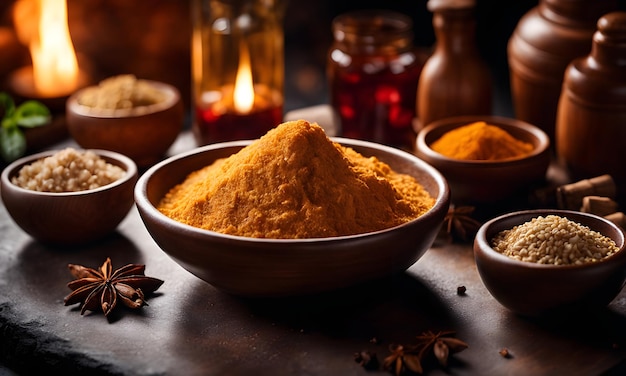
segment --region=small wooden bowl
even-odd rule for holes
[[[490,220],[483,224],[476,235],[473,247],[477,268],[484,285],[498,302],[512,311],[526,316],[541,316],[588,309],[596,309],[606,306],[620,293],[626,281],[626,252],[624,248],[624,233],[622,229],[610,221],[591,214],[573,211],[559,210],[526,210],[503,215]],[[620,250],[615,254],[599,262],[580,265],[549,265],[515,260],[494,250],[490,244],[495,235],[502,231],[524,223],[538,216],[546,216],[551,214],[566,217],[606,236],[614,240]]]
[[[449,207],[449,191],[444,178],[433,168],[411,154],[389,147],[363,141],[338,138],[334,140],[355,150],[365,156],[376,156],[396,171],[414,176],[436,200],[433,208],[418,218],[398,226],[380,231],[349,236],[307,239],[274,239],[233,236],[189,226],[165,216],[156,207],[164,195],[175,185],[183,181],[188,174],[212,163],[219,158],[226,158],[248,145],[251,141],[236,141],[209,145],[174,156],[151,167],[140,177],[135,190],[135,201],[144,224],[160,248],[188,271],[219,289],[235,295],[254,297],[272,297],[304,295],[342,288],[404,271],[418,260],[431,247]]]
[[[78,99],[88,88],[82,89],[72,94],[68,99],[66,105],[66,114],[68,129],[71,136],[81,147],[88,149],[101,149],[115,151],[131,158],[141,167],[147,167],[162,159],[169,148],[177,138],[183,126],[184,120],[184,108],[179,91],[172,85],[143,79],[162,92],[166,93],[167,97],[165,101],[152,105],[112,111],[96,111],[78,103]]]
[[[34,191],[22,188],[12,183],[11,179],[18,174],[21,168],[38,160],[56,154],[56,149],[31,155],[17,160],[3,170],[0,178],[1,196],[7,211],[19,227],[31,236],[41,242],[53,245],[75,245],[85,243],[99,239],[113,231],[129,212],[133,204],[133,189],[138,177],[137,165],[126,156],[110,151],[92,150],[108,162],[118,166],[126,171],[125,176],[110,184],[94,189],[84,191],[55,193]]]
[[[517,194],[525,194],[533,183],[543,182],[550,162],[550,141],[546,133],[534,125],[516,119],[493,116],[463,116],[443,119],[432,123],[420,130],[417,136],[416,147],[416,155],[440,171],[447,180],[451,190],[452,202],[456,204],[480,204],[491,203],[503,200]],[[489,124],[498,126],[518,139],[532,144],[534,148],[530,154],[518,158],[499,161],[465,160],[451,158],[443,155],[431,149],[431,145],[448,131],[478,121],[483,121]]]

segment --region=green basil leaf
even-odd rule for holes
[[[47,107],[38,101],[28,100],[17,107],[14,116],[18,125],[24,127],[31,128],[44,125],[48,123],[50,119],[50,112]]]
[[[6,128],[7,129],[12,128],[16,128],[18,127],[17,123],[13,117],[3,118],[1,124],[2,128]]]
[[[20,129],[16,127],[14,128],[6,128],[2,127],[0,130],[0,154],[6,162],[11,162],[19,158],[25,154],[26,150],[26,140],[24,135]]]
[[[34,115],[36,116],[31,116],[24,118],[22,118],[17,121],[17,125],[18,125],[25,128],[32,128],[42,126],[48,124],[50,120],[50,117],[48,116]]]
[[[8,118],[12,117],[15,110],[15,105],[13,100],[10,95],[4,92],[0,92],[0,106],[2,106],[4,110],[4,118]]]

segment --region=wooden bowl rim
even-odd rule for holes
[[[97,87],[97,85],[88,86],[75,92],[67,99],[66,110],[69,114],[89,118],[113,119],[139,117],[165,111],[176,106],[177,103],[181,101],[181,96],[179,90],[172,85],[163,82],[145,79],[139,79],[139,81],[146,82],[158,89],[166,94],[166,98],[162,101],[157,103],[145,106],[140,106],[128,109],[102,110],[96,110],[87,106],[78,103],[78,98],[87,90]]]
[[[474,253],[478,256],[482,255],[483,263],[498,264],[502,264],[520,269],[554,271],[556,270],[563,271],[585,270],[602,267],[608,263],[618,262],[626,265],[626,254],[625,235],[624,230],[614,223],[602,217],[593,214],[570,210],[554,209],[533,209],[531,210],[524,210],[507,213],[491,219],[484,223],[479,229],[475,237],[474,246]],[[571,220],[580,223],[579,218],[585,218],[585,222],[592,222],[601,223],[613,229],[618,238],[613,237],[591,226],[587,226],[592,230],[599,232],[603,235],[609,237],[615,242],[619,249],[616,253],[597,262],[580,264],[581,265],[563,265],[541,264],[516,260],[498,252],[491,247],[490,242],[497,232],[498,225],[506,221],[515,222],[517,226],[522,224],[534,217],[549,215],[557,215],[563,217],[567,217]],[[519,221],[512,220],[520,217]]]
[[[179,231],[193,237],[209,237],[215,239],[220,239],[225,242],[236,241],[245,244],[258,243],[289,244],[324,243],[342,241],[348,239],[372,237],[412,225],[419,221],[430,221],[432,217],[436,217],[440,211],[448,209],[450,198],[450,192],[447,182],[441,173],[424,161],[409,153],[398,149],[366,141],[336,137],[330,137],[333,141],[349,147],[355,145],[384,151],[399,156],[416,164],[423,170],[432,177],[438,188],[438,194],[435,198],[435,204],[429,211],[410,221],[393,227],[373,232],[343,236],[320,238],[290,239],[255,238],[231,235],[194,227],[177,221],[166,216],[157,209],[148,198],[147,189],[149,181],[154,174],[164,166],[195,155],[217,149],[233,147],[244,147],[250,144],[254,140],[231,141],[207,145],[170,157],[156,164],[143,173],[135,187],[135,201],[137,206],[151,217],[160,222],[165,226],[175,228]]]
[[[99,193],[133,181],[138,174],[138,168],[135,162],[130,158],[122,154],[113,151],[98,149],[76,149],[82,151],[92,151],[110,163],[114,164],[122,168],[126,171],[125,175],[119,179],[106,185],[91,189],[72,192],[49,192],[35,191],[18,186],[11,182],[11,178],[16,175],[23,166],[31,164],[40,159],[54,155],[62,149],[54,150],[49,150],[25,156],[14,161],[4,168],[1,175],[2,184],[8,189],[13,189],[26,195],[31,195],[55,197],[82,196],[91,195]]]

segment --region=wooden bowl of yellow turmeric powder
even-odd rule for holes
[[[456,205],[461,204],[481,204],[498,202],[516,196],[525,197],[531,189],[544,183],[551,156],[549,138],[542,130],[531,124],[516,119],[496,116],[462,116],[443,119],[432,123],[423,128],[418,134],[416,142],[416,155],[440,171],[447,180],[451,191],[452,202]]]
[[[432,245],[449,207],[449,189],[443,176],[428,164],[411,154],[394,148],[357,140],[328,138],[321,127],[302,120],[281,124],[256,141],[236,141],[204,146],[172,157],[153,166],[142,175],[135,188],[135,201],[144,224],[160,248],[191,273],[222,290],[240,296],[285,296],[304,295],[342,288],[404,271],[417,261]]]

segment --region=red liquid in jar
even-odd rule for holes
[[[198,106],[196,109],[196,122],[194,125],[194,133],[197,143],[201,145],[227,141],[240,140],[257,139],[282,122],[282,106],[270,107],[266,108],[246,114],[228,113],[215,114],[211,108],[203,109]]]
[[[333,20],[332,25],[334,40],[329,50],[327,66],[331,104],[341,120],[341,135],[349,138],[362,139],[413,151],[416,134],[413,127],[413,120],[416,116],[417,83],[428,54],[412,46],[412,21],[408,16],[392,11],[370,10],[357,10],[340,15]]]
[[[350,138],[362,139],[393,146],[412,149],[416,135],[412,125],[412,120],[416,116],[415,109],[417,84],[421,70],[421,65],[406,66],[400,73],[393,73],[388,66],[375,73],[364,73],[361,66],[351,69],[336,68],[334,79],[331,85],[332,106],[338,111],[341,121],[342,136]]]

